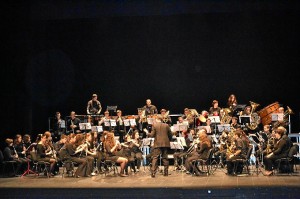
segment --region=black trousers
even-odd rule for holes
[[[162,162],[166,170],[167,167],[168,169],[169,164],[168,155],[168,151],[169,147],[161,147],[157,148],[154,148],[153,151],[151,170],[152,173],[155,173],[158,163],[158,160],[161,153]]]

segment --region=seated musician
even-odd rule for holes
[[[97,154],[96,149],[93,143],[94,141],[94,134],[91,132],[89,132],[85,134],[85,142],[86,146],[85,151],[82,155],[83,157],[87,159],[88,167],[88,172],[87,170],[88,175],[93,175],[91,176],[97,175],[95,174],[97,173],[93,172],[94,168],[94,162],[95,158],[98,158],[99,154]]]
[[[288,156],[289,150],[291,146],[291,142],[289,138],[286,135],[287,130],[284,127],[280,126],[275,131],[276,142],[273,149],[271,153],[265,156],[264,159],[265,170],[264,175],[268,176],[273,174],[273,168],[276,166],[275,163],[277,159],[284,158]]]
[[[3,151],[4,161],[16,161],[16,165],[17,165],[15,172],[15,175],[21,175],[25,169],[27,164],[27,160],[23,158],[19,157],[14,146],[13,140],[9,138],[8,138],[6,139],[5,140],[6,146]]]
[[[172,125],[172,121],[171,118],[168,113],[170,113],[165,110],[167,109],[161,109],[160,112],[163,119],[162,120],[163,123],[167,123],[170,127]]]
[[[47,140],[46,134],[39,134],[37,140],[37,147],[36,151],[37,155],[37,161],[42,161],[51,163],[50,164],[50,172],[51,176],[54,176],[55,174],[55,169],[56,161],[55,157],[53,157],[54,152],[52,148],[48,147],[49,146]],[[46,172],[45,175],[47,175]]]
[[[88,162],[86,158],[82,157],[81,158],[81,153],[83,153],[86,147],[86,145],[84,142],[84,138],[83,134],[70,134],[69,136],[69,140],[65,145],[65,146],[61,148],[60,153],[60,157],[65,160],[69,160],[78,164],[78,166],[75,172],[75,176],[76,178],[83,177],[87,177],[90,175],[88,167]],[[67,168],[67,172],[71,170],[70,165]]]
[[[127,134],[125,137],[125,142],[123,143],[121,143],[122,148],[117,155],[118,155],[127,159],[128,159],[128,162],[126,166],[125,167],[125,174],[128,175],[128,167],[130,166],[132,172],[136,173],[135,160],[134,152],[133,151],[133,147],[135,146],[132,139],[130,134]]]
[[[68,133],[80,133],[79,124],[81,122],[80,119],[76,117],[76,114],[73,110],[70,114],[70,117],[68,121],[67,120]]]
[[[230,146],[228,146],[226,156],[227,156],[226,160],[227,168],[227,175],[233,175],[234,173],[234,160],[239,159],[246,159],[247,151],[247,147],[245,143],[242,139],[242,130],[236,130],[234,133],[233,138],[231,142]],[[240,168],[235,172],[241,172]]]
[[[109,111],[105,111],[104,113],[104,117],[101,118],[101,120],[99,120],[98,124],[99,126],[103,126],[103,130],[106,131],[110,131],[111,129],[110,123],[109,121],[109,125],[104,124],[107,123],[105,122],[111,119],[111,116],[109,115]]]
[[[22,160],[26,161],[26,148],[24,144],[24,142],[22,136],[23,135],[17,134],[15,136],[14,143],[15,144],[13,144],[16,151],[18,155],[19,159],[24,159]]]
[[[115,135],[120,137],[119,138],[120,143],[123,143],[124,142],[125,130],[124,119],[126,119],[122,116],[122,112],[121,110],[117,110],[116,124],[117,124],[116,128],[115,129]]]
[[[182,118],[184,121],[188,121],[188,130],[190,134],[194,136],[195,133],[194,128],[194,116],[192,114],[190,109],[189,108],[185,108],[184,111],[184,116],[183,114]]]
[[[106,155],[106,159],[111,160],[115,162],[120,164],[121,169],[120,174],[121,177],[126,177],[129,176],[125,174],[125,167],[127,166],[128,160],[128,159],[117,155],[117,151],[121,148],[121,144],[115,140],[114,133],[110,132],[109,131],[106,135],[106,137],[103,142]]]
[[[193,161],[199,159],[207,159],[209,150],[212,148],[212,144],[210,139],[208,138],[207,134],[206,129],[200,129],[197,134],[199,139],[195,140],[194,143],[194,148],[188,156],[185,162],[185,167],[187,171],[187,174],[190,174],[194,171],[196,175],[200,175],[200,171],[192,164]]]

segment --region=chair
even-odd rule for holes
[[[16,161],[13,160],[9,161],[4,160],[4,156],[2,151],[0,149],[0,164],[2,167],[2,174],[5,175],[6,171],[6,167],[7,165],[11,165],[11,166],[13,170],[13,176],[17,176],[16,175],[15,167]],[[7,176],[9,176],[8,174]]]
[[[113,171],[114,176],[115,175],[119,174],[117,164],[116,162],[111,160],[106,159],[100,164],[102,165],[105,176],[111,172]]]
[[[241,169],[241,171],[240,175],[244,170],[246,168],[247,173],[245,174],[250,175],[250,168],[249,170],[250,162],[250,157],[253,149],[253,145],[251,144],[250,143],[247,153],[246,158],[243,158],[237,159],[233,161],[234,163],[234,174],[237,175],[238,171],[237,172],[239,165]]]
[[[47,175],[48,179],[49,178],[51,177],[50,168],[50,163],[48,162],[43,161],[39,161],[37,160],[37,156],[35,151],[31,151],[30,153],[31,159],[33,162],[33,170],[39,177],[39,175],[41,172]]]
[[[65,171],[67,171],[68,176],[70,176],[70,173],[73,178],[75,175],[74,176],[75,172],[75,166],[76,162],[71,161],[73,160],[64,159],[66,160],[61,160],[62,166],[62,177],[63,179],[65,175]],[[67,169],[68,167],[72,169],[69,172]],[[66,166],[69,164],[71,166]]]
[[[209,149],[207,158],[205,159],[199,159],[195,160],[192,162],[193,166],[192,176],[193,175],[196,173],[206,173],[208,175],[212,174],[211,169],[211,165],[213,154],[215,150],[216,149],[213,148]],[[204,172],[204,167],[206,167],[206,169]],[[197,171],[194,170],[196,167]]]
[[[288,156],[283,158],[277,159],[275,162],[275,163],[277,166],[278,167],[274,170],[275,172],[276,173],[285,173],[290,174],[294,172],[293,169],[295,163],[295,159],[294,154],[295,156],[298,152],[299,150],[299,146],[298,144],[294,144],[290,147],[289,151]]]

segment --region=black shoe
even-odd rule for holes
[[[155,178],[155,173],[151,173],[151,177],[154,178]]]

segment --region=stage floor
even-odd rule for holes
[[[91,177],[83,177],[79,178],[67,177],[62,178],[62,175],[58,175],[52,178],[48,178],[44,176],[38,176],[30,175],[22,177],[0,178],[0,187],[1,195],[5,198],[26,197],[58,197],[65,196],[63,197],[83,198],[89,196],[89,198],[97,198],[99,194],[103,197],[124,198],[138,198],[142,197],[147,198],[160,198],[170,196],[177,198],[187,198],[199,196],[229,198],[235,197],[268,198],[272,196],[274,198],[300,198],[300,180],[299,165],[293,174],[278,174],[271,176],[264,176],[260,171],[259,174],[253,165],[251,169],[251,175],[229,176],[225,174],[226,170],[219,168],[211,175],[193,176],[180,171],[173,171],[173,165],[169,169],[169,176],[165,177],[159,171],[155,178],[151,178],[148,167],[142,167],[139,173],[129,173],[128,177],[115,176],[111,173],[105,176],[104,174]]]

